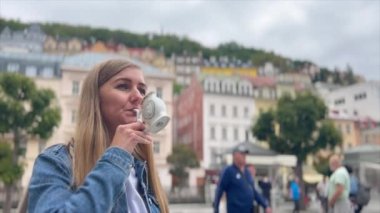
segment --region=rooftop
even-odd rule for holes
[[[17,59],[33,61],[53,62],[61,62],[64,60],[64,56],[62,55],[55,54],[51,54],[32,52],[2,52],[1,50],[0,54],[0,58],[9,59]]]
[[[67,56],[64,61],[61,67],[68,68],[72,68],[84,70],[89,71],[91,69],[96,65],[104,61],[112,59],[120,59],[127,60],[136,65],[140,67],[143,71],[145,75],[163,78],[175,78],[172,74],[164,72],[152,66],[126,56],[112,53],[104,53],[86,52],[82,52],[84,53],[79,53],[71,56]]]

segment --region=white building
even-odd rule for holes
[[[26,28],[22,31],[12,31],[9,27],[5,27],[0,34],[0,50],[4,51],[21,52],[42,52],[43,48],[43,43],[46,37],[45,33],[42,30],[39,24],[32,24]]]
[[[378,122],[380,121],[380,82],[371,81],[369,82],[365,82],[338,89],[333,91],[327,95],[327,103],[330,110],[337,110],[340,112],[355,116],[364,117],[368,116]]]
[[[243,141],[252,141],[253,137],[251,132],[251,128],[255,115],[256,110],[253,97],[254,93],[252,85],[248,80],[230,77],[208,76],[203,81],[203,89],[204,93],[203,100],[203,160],[200,165],[204,168],[212,168],[220,165],[221,157],[227,150]]]
[[[263,66],[259,67],[258,72],[259,72],[259,76],[268,76],[273,77],[280,73],[279,69],[276,67],[270,62],[266,62]]]

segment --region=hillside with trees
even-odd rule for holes
[[[189,54],[197,54],[201,53],[204,58],[208,59],[212,56],[226,56],[244,61],[251,61],[253,65],[258,67],[263,65],[267,62],[271,62],[282,72],[300,72],[303,68],[313,64],[311,61],[297,60],[293,60],[275,53],[251,47],[246,47],[233,41],[220,44],[215,48],[206,47],[201,44],[186,37],[180,37],[176,35],[151,33],[141,34],[130,32],[123,30],[112,30],[105,28],[95,28],[87,26],[78,26],[60,23],[39,23],[44,31],[47,35],[56,36],[63,38],[71,38],[75,37],[86,41],[90,43],[94,41],[98,41],[118,43],[124,44],[128,47],[136,47],[143,48],[148,47],[164,53],[167,58],[174,54],[181,54],[185,51]],[[343,85],[349,85],[358,81],[357,77],[353,75],[353,71],[348,64],[344,73],[340,72],[336,69],[330,70],[321,66],[321,72],[313,78],[313,82],[319,81],[326,82],[330,79],[331,83]],[[0,30],[4,29],[7,25],[12,30],[22,30],[32,23],[23,23],[17,20],[8,20],[0,18]]]

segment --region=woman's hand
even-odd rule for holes
[[[142,122],[134,122],[128,124],[120,125],[117,127],[110,146],[113,147],[117,147],[122,149],[132,154],[133,153],[135,148],[138,143],[147,144],[151,144],[152,142],[152,138],[149,133],[144,132],[145,126]]]

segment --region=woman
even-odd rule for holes
[[[109,60],[95,67],[88,75],[83,84],[79,108],[77,128],[73,140],[65,145],[61,144],[52,146],[39,155],[35,163],[29,187],[29,196],[28,209],[29,213],[38,212],[132,212],[168,212],[167,200],[159,181],[154,165],[151,136],[144,132],[145,125],[137,120],[136,110],[140,109],[142,100],[147,90],[144,79],[143,73],[137,66],[122,60]]]

